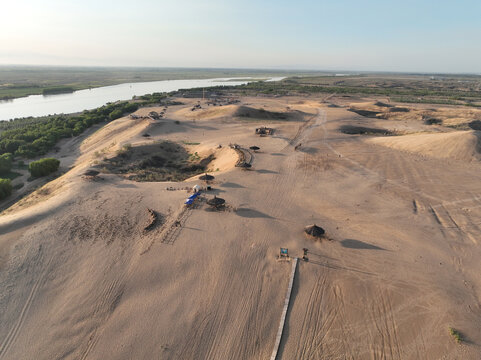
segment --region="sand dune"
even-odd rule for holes
[[[468,129],[471,122],[481,120],[481,110],[475,108],[459,107],[452,107],[442,106],[433,108],[432,106],[415,104],[401,105],[390,104],[378,101],[364,101],[364,102],[349,103],[349,109],[363,116],[381,119],[388,119],[398,121],[414,121],[424,123],[427,125],[440,124],[447,126],[453,126]]]
[[[371,138],[366,141],[371,143],[396,149],[415,153],[436,158],[449,158],[458,160],[471,161],[480,158],[480,137],[479,132],[473,131],[453,131],[453,132],[430,134],[416,134],[401,136],[385,137]]]
[[[182,99],[185,105],[171,106],[160,121],[118,119],[100,129],[78,146],[78,156],[68,172],[45,186],[49,194],[33,194],[0,217],[0,359],[36,359],[268,359],[274,345],[292,264],[276,260],[280,247],[288,247],[291,257],[300,257],[307,247],[309,260],[298,265],[278,359],[480,359],[481,349],[481,275],[479,239],[481,235],[480,162],[464,162],[474,156],[475,133],[470,131],[368,139],[339,132],[339,125],[359,124],[359,116],[344,109],[324,106],[319,98],[242,98],[240,105],[190,112],[196,100]],[[183,205],[193,185],[200,183],[197,176],[182,182],[133,182],[114,174],[102,173],[97,181],[82,178],[83,171],[116,154],[124,144],[150,144],[163,141],[175,142],[201,155],[215,154],[212,188],[193,209]],[[242,120],[233,114],[243,108],[304,113],[301,121],[274,121],[275,136],[257,137],[254,131],[264,119]],[[246,147],[256,144],[263,150],[254,154],[250,172],[232,166],[237,156],[227,145],[231,141]],[[303,227],[315,223],[327,230],[330,240],[314,241],[305,236]],[[213,211],[204,201],[216,195],[227,200],[225,211]],[[448,331],[451,326],[462,332],[465,341],[458,345]],[[147,232],[144,228],[151,216],[147,208],[156,212],[157,222]],[[383,120],[367,118],[362,124],[374,128]],[[417,128],[408,122],[405,128]]]
[[[269,120],[273,121],[278,120],[301,120],[305,114],[299,110],[291,110],[286,111],[286,107],[272,106],[272,103],[259,108],[245,105],[230,105],[205,107],[201,109],[193,111],[189,108],[184,108],[175,112],[174,116],[195,120],[208,120],[234,118],[238,117],[248,120]],[[307,108],[304,104],[300,104]]]
[[[235,150],[231,149],[227,144],[219,148],[219,144],[215,142],[204,142],[198,145],[188,146],[189,150],[193,153],[197,152],[200,157],[206,157],[213,153],[215,158],[209,165],[210,171],[221,172],[233,169],[235,165],[238,160],[238,156]]]
[[[174,116],[183,118],[192,119],[204,120],[220,118],[230,116],[237,111],[239,105],[225,105],[223,106],[209,107],[194,111],[192,111],[190,107],[188,108],[183,108],[175,112]]]

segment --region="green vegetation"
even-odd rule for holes
[[[110,120],[114,120],[119,118],[122,117],[123,113],[121,109],[115,109],[109,114],[109,118]]]
[[[285,81],[279,82],[255,82],[235,87],[221,87],[219,88],[234,90],[248,90],[266,94],[284,95],[290,92],[307,93],[344,94],[382,95],[385,96],[441,96],[449,98],[452,102],[454,97],[465,96],[475,97],[481,99],[481,92],[474,93],[470,92],[446,90],[412,89],[384,88],[357,86],[334,86],[308,85],[300,83],[295,84]]]
[[[1,177],[1,178],[13,180],[18,177],[23,175],[21,174],[16,172],[10,171],[6,173],[0,175]]]
[[[85,130],[93,125],[110,119],[114,119],[138,109],[139,104],[130,102],[118,102],[120,103],[109,104],[93,110],[85,111],[79,115],[63,115],[33,118],[18,119],[6,122],[0,122],[0,154],[10,153],[25,158],[31,158],[45,154],[54,148],[56,144],[60,139],[79,135]]]
[[[199,156],[198,152],[193,153],[195,154],[189,154],[189,160],[192,161],[196,161],[200,160],[200,156]]]
[[[167,98],[169,96],[165,93],[161,93],[155,92],[157,93],[147,94],[142,96],[136,97],[136,99],[143,100],[144,104],[152,104],[159,103],[163,100]]]
[[[198,145],[201,143],[197,142],[193,142],[183,141],[181,142],[185,145]]]
[[[318,75],[320,72],[295,72],[260,70],[226,69],[149,68],[118,68],[96,67],[66,67],[44,66],[0,66],[0,99],[10,99],[32,95],[45,94],[43,90],[47,90],[47,94],[52,94],[49,89],[78,90],[132,82],[140,82],[181,79],[196,79],[242,77],[260,77],[265,78],[273,76],[283,76],[303,74],[310,75]]]
[[[0,200],[4,199],[10,195],[12,191],[12,186],[11,181],[17,177],[22,175],[11,171],[12,167],[13,157],[11,153],[5,153],[0,156]]]
[[[266,82],[260,81],[238,86],[221,86],[206,88],[207,92],[247,95],[264,94],[274,96],[308,94],[335,94],[340,96],[361,95],[390,96],[393,101],[412,103],[422,103],[460,105],[475,107],[481,107],[481,90],[479,86],[480,76],[463,76],[449,75],[433,79],[420,75],[405,76],[388,74],[382,75],[369,74],[371,75],[333,76],[292,77],[276,82]],[[195,94],[199,89],[181,90],[186,95]]]
[[[193,154],[189,154],[184,147],[179,144],[169,141],[164,141],[159,143],[125,148],[118,152],[116,157],[107,159],[98,166],[106,165],[101,171],[122,175],[131,180],[138,181],[181,181],[198,174],[205,172],[211,162],[214,158],[213,154],[205,158],[201,158],[197,153]]]
[[[453,337],[457,343],[461,343],[463,340],[461,333],[457,330],[451,327],[449,327],[449,331],[450,333]]]
[[[57,86],[53,87],[44,88],[41,93],[44,95],[50,95],[66,93],[70,93],[75,91],[75,89],[73,87],[69,86]]]
[[[12,166],[13,167],[17,169],[27,170],[28,168],[28,164],[27,166],[23,160],[18,160],[17,163]]]
[[[60,162],[59,160],[52,158],[45,158],[40,160],[31,162],[29,165],[29,171],[34,178],[45,176],[50,174],[58,170]]]
[[[5,153],[1,155],[0,156],[0,175],[4,175],[7,173],[9,173],[12,167],[12,163],[13,157],[11,153]]]
[[[11,195],[12,191],[12,187],[11,180],[9,179],[1,179],[0,177],[0,200],[1,200]]]

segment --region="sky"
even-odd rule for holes
[[[240,1],[194,0],[16,0],[2,1],[0,23],[0,64],[25,64],[56,65],[242,68],[321,70],[481,73],[481,0],[436,1],[424,0],[329,0],[290,0],[246,0]]]

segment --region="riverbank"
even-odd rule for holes
[[[166,93],[183,89],[205,88],[215,86],[234,86],[246,84],[250,82],[258,81],[257,78],[245,79],[239,80],[235,78],[210,78],[208,79],[188,79],[170,80],[124,83],[117,85],[86,89],[64,94],[60,94],[49,96],[34,95],[16,99],[6,102],[0,102],[0,120],[5,120],[30,117],[36,117],[45,116],[53,114],[67,114],[94,109],[113,102],[129,100],[143,95],[157,93]],[[270,77],[268,81],[271,80],[281,79],[283,77]]]
[[[154,81],[200,79],[234,77],[241,77],[245,79],[253,77],[263,79],[280,76],[290,76],[310,73],[306,72],[280,71],[241,69],[200,69],[178,68],[120,68],[98,67],[65,67],[43,66],[0,66],[0,100],[11,100],[32,95],[42,95],[45,90],[61,87],[70,88],[74,91],[117,85],[125,83],[134,83]]]

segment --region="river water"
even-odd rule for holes
[[[245,84],[249,82],[255,81],[255,79],[238,81],[234,78],[219,78],[215,79],[171,80],[120,84],[116,85],[76,91],[72,93],[52,95],[36,95],[4,101],[0,101],[0,121],[32,116],[34,117],[55,114],[80,112],[82,111],[99,107],[109,102],[114,102],[120,100],[128,100],[135,96],[139,96],[156,92],[165,92],[176,91],[180,89],[198,88],[223,85],[232,86]],[[266,81],[275,81],[283,79],[282,77],[275,77]]]

